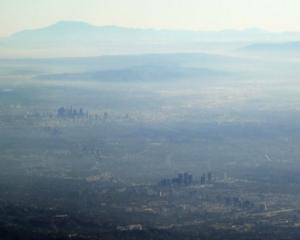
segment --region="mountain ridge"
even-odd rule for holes
[[[240,30],[236,29],[226,29],[218,31],[207,31],[195,30],[173,29],[166,29],[144,28],[137,28],[129,27],[114,25],[102,25],[100,26],[91,24],[86,22],[78,21],[59,21],[55,23],[44,27],[32,29],[27,29],[20,31],[14,33],[8,36],[1,38],[2,40],[21,36],[25,34],[39,33],[61,31],[68,33],[75,30],[78,31],[109,31],[121,32],[128,31],[126,32],[150,33],[161,33],[176,34],[181,33],[181,34],[204,35],[208,35],[208,37],[214,37],[214,35],[219,35],[229,39],[230,37],[225,35],[230,34],[235,36],[231,36],[232,40],[239,40],[233,38],[242,38],[242,35],[244,35],[247,41],[246,37],[249,36],[260,35],[260,37],[265,37],[271,35],[275,36],[288,35],[296,35],[300,37],[300,32],[271,32],[263,29],[257,28],[249,28]],[[251,41],[251,39],[248,40]]]
[[[42,27],[30,29],[26,29],[19,31],[16,32],[7,36],[1,37],[2,38],[0,39],[13,37],[20,34],[38,31],[43,31],[49,29],[62,28],[62,27],[66,28],[70,28],[74,27],[78,28],[80,27],[84,27],[92,29],[92,28],[100,30],[101,29],[108,29],[122,31],[120,30],[135,31],[143,31],[164,32],[171,32],[176,33],[174,32],[196,33],[230,33],[228,32],[235,33],[249,32],[256,33],[272,33],[268,31],[263,29],[257,28],[249,28],[238,30],[239,29],[235,29],[213,30],[208,30],[204,31],[200,30],[176,29],[169,29],[165,28],[161,29],[155,28],[131,27],[127,27],[118,25],[96,25],[81,21],[68,21],[62,20],[64,21],[59,21],[55,23]]]
[[[221,51],[230,51],[258,42],[269,42],[292,41],[300,40],[300,32],[286,33],[274,33],[259,29],[254,28],[242,30],[229,29],[221,31],[203,31],[181,30],[154,29],[140,28],[131,28],[111,25],[97,26],[85,22],[77,21],[61,21],[42,28],[32,29],[17,32],[7,37],[0,39],[0,56],[26,57],[30,56],[39,57],[49,56],[54,57],[110,55],[131,54],[156,53],[183,52],[199,52],[218,53]]]

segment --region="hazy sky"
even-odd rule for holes
[[[218,30],[232,28],[245,28],[258,27],[274,31],[289,30],[296,30],[300,31],[300,0],[0,0],[0,36],[4,36],[20,30],[41,27],[48,25],[61,20],[80,20],[92,23],[98,25],[117,25],[137,27],[183,29],[206,30]]]

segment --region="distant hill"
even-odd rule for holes
[[[78,81],[90,81],[121,82],[154,82],[174,80],[194,80],[223,78],[229,75],[229,74],[221,71],[204,68],[192,68],[159,66],[151,65],[153,66],[146,65],[148,66],[139,66],[128,68],[122,69],[106,70],[89,72],[69,73],[54,74],[40,75],[34,77],[41,80],[55,80]]]
[[[242,50],[247,51],[256,51],[275,52],[283,52],[281,51],[288,52],[292,52],[297,51],[299,54],[300,50],[300,41],[296,41],[298,42],[293,42],[275,43],[259,43],[250,45],[242,49]]]
[[[206,31],[166,30],[146,29],[130,28],[114,26],[95,26],[84,22],[68,21],[62,21],[44,28],[29,30],[18,32],[8,37],[0,39],[0,52],[1,56],[11,55],[22,56],[71,56],[91,56],[111,54],[117,55],[122,54],[174,52],[192,52],[206,50],[210,49],[214,50],[218,49],[221,44],[223,48],[228,45],[233,48],[229,43],[236,42],[279,41],[292,41],[300,39],[300,33],[272,33],[258,29],[235,30],[215,31]]]

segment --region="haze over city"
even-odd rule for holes
[[[183,240],[285,240],[298,239],[300,235],[300,81],[300,2],[295,0],[185,0],[108,0],[0,0],[0,240],[7,240]]]

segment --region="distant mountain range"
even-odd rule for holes
[[[199,41],[203,42],[208,41],[216,41],[220,42],[227,41],[245,41],[249,42],[254,41],[288,41],[300,39],[300,32],[289,32],[277,33],[269,32],[259,29],[232,30],[216,31],[198,31],[176,30],[162,30],[150,29],[130,28],[114,26],[95,26],[84,22],[68,21],[62,21],[44,28],[29,30],[18,32],[6,38],[3,38],[1,42],[7,42],[6,43],[22,41],[23,42],[32,43],[68,41],[115,41],[113,42],[127,41]]]
[[[68,21],[62,21],[44,28],[29,30],[18,32],[8,37],[0,39],[0,56],[13,55],[22,55],[27,56],[28,54],[44,56],[48,54],[52,56],[60,55],[67,56],[77,55],[81,56],[90,55],[117,54],[122,54],[162,52],[189,52],[207,50],[211,49],[214,50],[219,49],[221,45],[225,50],[228,45],[231,49],[237,47],[243,47],[251,43],[262,42],[274,42],[295,41],[300,40],[300,32],[294,32],[274,33],[265,31],[258,29],[234,30],[214,31],[206,31],[164,30],[129,28],[114,26],[95,26],[84,22]],[[234,43],[242,43],[244,44],[231,46]]]

